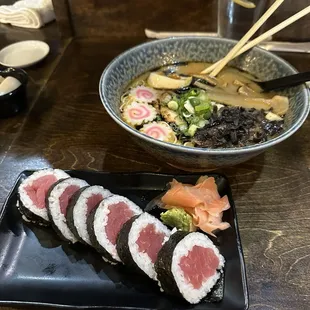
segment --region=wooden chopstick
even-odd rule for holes
[[[255,39],[251,41],[242,47],[233,58],[234,58],[238,56],[247,51],[256,45],[257,45],[268,38],[268,37],[272,36],[306,15],[310,13],[310,4],[309,6],[292,16],[264,33]],[[209,67],[201,72],[201,74],[205,74],[208,73],[213,70],[216,66],[220,64],[222,60],[219,60],[219,61]]]
[[[254,3],[247,0],[234,0],[232,1],[239,5],[245,8],[250,9],[254,8],[257,6]]]
[[[310,13],[310,4],[309,6],[284,21],[266,32],[260,36],[250,42],[240,49],[236,56],[237,56],[243,53],[258,44],[267,39],[268,37],[273,35],[290,25],[306,15]]]
[[[215,32],[158,32],[145,28],[147,29],[144,29],[146,37],[150,38],[159,39],[171,37],[177,37],[192,36],[199,37],[204,36],[208,36],[217,37],[217,33]]]
[[[268,19],[277,9],[284,1],[285,0],[276,0],[273,4],[262,16],[251,28],[241,39],[230,51],[213,70],[212,73],[209,66],[206,71],[208,72],[204,72],[202,73],[207,73],[211,72],[210,75],[211,76],[215,77],[226,65],[231,59],[233,59],[238,52],[249,40],[256,32]]]
[[[159,39],[175,37],[188,37],[186,36],[193,37],[191,36],[198,37],[219,37],[217,32],[168,32],[156,31],[146,28],[144,29],[146,37],[152,39]],[[268,41],[272,41],[272,37],[270,37],[266,40]]]

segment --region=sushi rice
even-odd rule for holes
[[[88,213],[87,206],[87,201],[92,195],[101,194],[104,198],[104,199],[112,195],[112,194],[109,190],[105,189],[101,186],[90,186],[82,191],[75,204],[73,208],[73,225],[74,225],[79,236],[83,241],[90,245],[91,245],[91,243],[89,235],[87,229],[87,217]]]
[[[116,245],[112,244],[109,240],[107,236],[105,228],[108,222],[108,215],[111,211],[107,208],[112,204],[116,204],[120,202],[126,203],[132,211],[133,211],[134,215],[140,214],[142,211],[137,205],[125,197],[117,195],[113,195],[103,200],[99,205],[96,211],[93,224],[94,234],[97,240],[101,247],[105,249],[112,257],[115,261],[122,262],[118,254],[116,249]]]
[[[216,283],[220,277],[220,271],[224,266],[225,261],[223,256],[221,255],[216,247],[208,237],[204,234],[198,232],[194,232],[187,235],[178,243],[173,252],[172,262],[171,266],[171,270],[176,283],[180,292],[187,301],[193,304],[197,303],[209,293]],[[192,285],[186,281],[183,272],[179,265],[181,257],[187,256],[189,252],[195,245],[203,247],[212,249],[217,257],[219,258],[219,264],[218,271],[212,276],[207,279],[207,281],[203,282],[201,288],[195,290]]]
[[[61,181],[52,188],[49,192],[47,199],[48,210],[51,220],[55,227],[55,230],[63,236],[67,240],[73,243],[78,241],[67,225],[67,221],[65,215],[61,212],[59,200],[62,194],[69,186],[73,185],[77,186],[81,188],[89,185],[86,181],[76,178],[70,178],[65,180]]]
[[[29,196],[26,191],[25,188],[32,185],[34,181],[42,177],[49,175],[53,175],[55,176],[57,180],[68,178],[70,177],[67,173],[59,169],[53,169],[49,168],[51,169],[45,169],[38,171],[35,172],[30,176],[23,181],[19,187],[18,191],[19,195],[19,198],[21,203],[24,208],[29,210],[32,213],[39,218],[43,219],[43,221],[49,222],[48,211],[47,213],[47,208],[38,208],[33,201]],[[29,222],[33,222],[24,214],[23,213],[24,218],[25,216]],[[18,207],[20,208],[21,206],[19,203]],[[40,222],[37,223],[40,224]]]
[[[152,279],[157,281],[162,292],[165,288],[167,293],[174,290],[191,304],[197,304],[208,294],[220,278],[225,260],[211,240],[204,233],[194,232],[190,233],[180,232],[175,229],[171,231],[159,220],[148,213],[144,212],[134,203],[125,197],[113,194],[101,186],[89,186],[86,181],[76,178],[72,178],[62,170],[56,169],[44,169],[34,173],[22,182],[18,190],[20,202],[18,200],[17,205],[25,221],[32,221],[21,211],[21,205],[43,221],[51,221],[56,232],[68,241],[74,243],[80,240],[69,228],[66,214],[61,213],[60,198],[66,189],[72,185],[79,186],[81,193],[74,204],[73,213],[73,224],[77,231],[80,238],[97,249],[101,254],[104,261],[114,264],[122,261],[120,257],[124,257],[123,249],[127,254],[125,264],[140,272],[142,271]],[[189,255],[194,246],[212,249],[219,262],[217,269],[214,274],[206,279],[197,290],[185,277],[180,264],[182,258]],[[135,215],[123,225],[117,239],[117,245],[110,242],[106,233],[110,210],[108,206],[124,202]],[[166,245],[158,252],[163,254],[154,264],[146,252],[140,252],[138,242],[141,231],[150,224],[155,225],[155,231],[165,235],[162,245]],[[31,186],[34,181],[49,174],[54,175],[58,181],[51,186],[46,196],[46,208],[38,208],[26,192],[25,187]],[[95,209],[91,211],[93,219],[88,223],[89,216],[87,208],[87,199],[95,194],[101,194],[104,198]],[[170,247],[169,243],[175,238],[174,246]],[[163,264],[164,259],[169,264]],[[95,244],[91,239],[95,238]],[[126,262],[128,257],[130,261]]]
[[[167,237],[164,238],[163,244],[168,240],[171,232],[163,223],[153,216],[147,213],[143,213],[134,221],[130,230],[128,238],[128,243],[130,252],[133,259],[137,266],[144,272],[152,279],[156,280],[157,276],[154,268],[154,264],[151,260],[147,253],[140,252],[137,243],[140,233],[148,224],[154,224],[156,232],[163,232]]]

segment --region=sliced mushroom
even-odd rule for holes
[[[262,93],[256,92],[251,88],[246,85],[244,85],[238,88],[238,93],[245,96],[249,97],[260,98],[264,98],[269,99],[273,97],[266,93]]]
[[[221,90],[222,90],[228,93],[233,94],[237,94],[239,87],[239,86],[229,83],[225,83],[221,85],[218,85],[218,89]]]
[[[178,74],[182,74],[189,75],[198,74],[207,67],[211,65],[211,63],[197,62],[190,62],[185,64],[181,64],[169,65],[164,67],[161,69],[165,72],[173,72]]]
[[[187,77],[177,76],[180,78],[172,78],[165,76],[158,72],[151,72],[147,80],[147,83],[152,87],[156,89],[180,89],[186,87],[190,85],[192,81],[192,77]]]
[[[218,83],[217,79],[214,77],[212,77],[206,74],[205,75],[201,74],[194,74],[193,77],[197,78],[197,79],[205,81],[205,82],[210,84],[214,86],[216,86]]]
[[[238,71],[237,69],[231,68],[226,68],[221,72],[220,72],[218,76],[218,80],[223,83],[233,84],[237,85],[236,84],[238,80],[239,82],[247,85],[255,91],[257,92],[261,92],[262,90],[260,86],[254,82],[254,80],[249,78],[247,75],[242,72]]]
[[[215,91],[232,93],[236,94],[237,92],[238,87],[231,84],[225,83],[222,84],[215,87],[210,85],[211,84],[207,84],[200,82],[202,81],[195,81],[194,80],[193,85],[204,90],[208,91]],[[233,86],[231,90],[229,86]]]
[[[214,90],[214,87],[208,85],[198,81],[196,81],[192,84],[195,86],[197,86],[197,87],[207,91],[210,91]]]
[[[289,100],[287,97],[283,96],[275,95],[271,100],[271,105],[274,113],[275,113],[281,116],[282,115],[286,114],[287,110],[288,112],[289,104]]]
[[[246,85],[242,82],[238,80],[234,80],[233,83],[234,85],[239,86],[243,86]]]

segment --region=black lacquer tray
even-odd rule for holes
[[[24,171],[20,175],[1,211],[0,216],[0,304],[15,305],[30,305],[35,306],[42,305],[65,308],[138,309],[206,309],[239,310],[248,308],[248,297],[244,264],[235,208],[228,181],[224,176],[217,174],[208,174],[215,177],[221,195],[228,195],[232,207],[225,212],[223,220],[227,221],[231,224],[231,228],[220,233],[216,243],[226,260],[222,291],[221,302],[202,302],[196,305],[191,305],[181,299],[175,298],[160,292],[156,283],[146,277],[134,274],[124,266],[112,266],[102,260],[99,254],[89,247],[80,244],[70,245],[58,239],[56,235],[51,228],[39,227],[23,222],[21,216],[16,207],[17,195],[17,189],[21,181],[34,171]],[[195,174],[187,175],[172,175],[149,173],[119,173],[80,171],[66,171],[72,176],[84,179],[91,185],[102,185],[114,193],[124,195],[139,205],[144,208],[148,202],[162,192],[173,178],[185,183],[195,183],[199,176]]]

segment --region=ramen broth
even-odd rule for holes
[[[145,134],[161,141],[192,147],[213,148],[223,148],[240,147],[264,142],[277,135],[283,131],[283,118],[288,109],[289,103],[288,98],[274,93],[263,93],[257,79],[250,74],[232,67],[225,67],[216,78],[201,74],[203,70],[212,64],[199,62],[190,63],[169,65],[143,74],[132,82],[121,97],[120,111],[123,119],[128,125]]]

